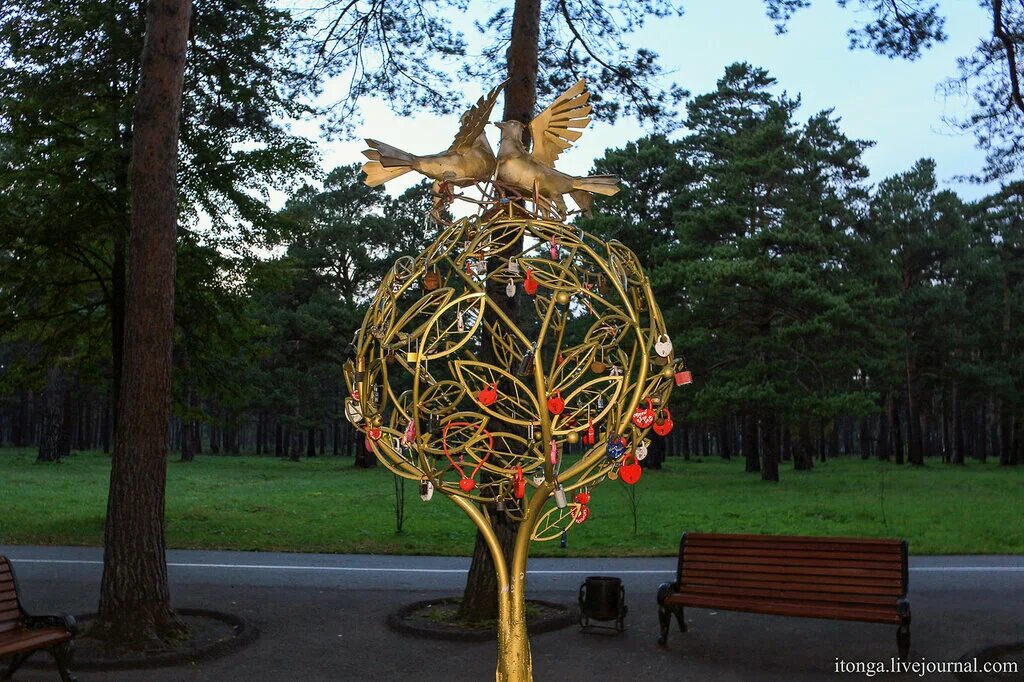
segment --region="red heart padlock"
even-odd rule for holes
[[[382,429],[379,427],[370,427],[367,432],[370,438],[375,441],[379,440],[382,436]]]
[[[674,425],[669,409],[665,407],[664,412],[665,416],[661,423],[655,421],[652,428],[657,435],[662,436],[666,436],[672,429]]]
[[[582,524],[589,518],[590,512],[589,507],[585,506],[580,506],[573,514],[574,521],[578,524]]]
[[[354,389],[351,394],[352,399],[356,401],[360,401],[360,393],[358,389]]]
[[[526,482],[522,471],[522,467],[517,465],[515,474],[513,480],[513,494],[518,499],[522,499],[525,495]]]
[[[548,399],[547,404],[549,410],[552,414],[557,415],[561,414],[564,410],[565,406],[565,402],[560,395],[560,391],[556,391],[552,397]]]
[[[492,405],[497,399],[498,395],[495,382],[487,385],[479,392],[478,397],[479,402],[483,405],[486,406]]]
[[[630,463],[622,465],[619,469],[619,475],[623,482],[632,485],[636,484],[639,480],[642,474],[642,469],[640,465],[632,455],[628,455]]]
[[[585,491],[581,491],[574,496],[574,501],[582,505],[588,504],[590,500],[590,496],[589,492]]]
[[[488,441],[487,450],[468,476],[464,472],[460,464],[464,459],[464,455],[459,455],[459,462],[455,461],[449,450],[447,438],[450,427],[470,427],[476,429],[477,425],[467,422],[453,422],[446,423],[442,431],[442,450],[451,464],[453,469],[459,473],[460,477],[459,485],[462,490],[467,493],[475,487],[474,477],[488,458],[494,448],[493,437],[487,429],[481,429],[481,433],[487,437]]]
[[[525,292],[530,295],[536,294],[539,284],[532,276],[532,270],[528,268],[526,271],[523,287]]]
[[[655,416],[655,412],[651,398],[647,398],[647,408],[642,408],[638,405],[633,414],[632,421],[637,427],[642,429],[650,427],[654,420]]]
[[[590,446],[594,445],[596,440],[594,427],[592,419],[588,419],[589,425],[586,433],[582,439],[583,444]]]

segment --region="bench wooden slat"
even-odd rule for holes
[[[899,553],[894,553],[871,551],[860,552],[849,550],[839,550],[825,549],[821,550],[805,549],[783,549],[751,547],[716,547],[705,545],[686,546],[686,554],[713,554],[719,556],[752,557],[785,557],[799,560],[805,558],[832,559],[840,561],[867,561],[891,563],[900,563],[901,557]]]
[[[832,593],[876,595],[895,598],[901,596],[901,586],[896,580],[885,586],[874,582],[861,584],[851,583],[837,584],[824,578],[819,583],[810,583],[806,581],[792,581],[781,578],[773,580],[752,578],[748,579],[714,575],[697,575],[686,573],[684,585],[736,586],[769,589],[776,589],[817,593],[827,592]]]
[[[894,586],[902,588],[902,580],[897,577],[883,579],[875,577],[848,576],[809,575],[789,576],[785,574],[773,573],[740,572],[725,570],[688,570],[684,571],[684,578],[720,578],[739,581],[750,580],[797,581],[811,585],[825,584],[846,585],[875,585],[889,587]]]
[[[769,614],[831,619],[852,620],[867,622],[891,623],[898,624],[901,618],[894,608],[879,609],[844,607],[826,607],[793,603],[752,601],[747,599],[730,599],[719,597],[708,597],[673,593],[667,601],[694,607]]]
[[[781,544],[773,542],[759,543],[733,542],[687,542],[686,546],[688,550],[707,549],[718,551],[743,550],[777,552],[811,552],[820,551],[873,554],[896,558],[902,556],[898,547],[894,549],[885,545],[872,545],[830,544],[816,547],[815,543],[789,543]]]
[[[766,555],[754,556],[720,554],[702,551],[686,551],[687,561],[710,561],[724,563],[743,564],[757,566],[769,566],[847,568],[900,571],[901,567],[900,562],[886,561],[875,561],[867,560],[861,561],[841,560],[827,557],[821,558],[809,556],[797,557],[773,556]]]
[[[794,567],[782,565],[758,565],[754,566],[720,561],[713,562],[709,561],[684,561],[684,573],[691,568],[695,570],[701,571],[788,575],[829,576],[839,576],[886,579],[899,579],[901,575],[900,571],[896,569],[884,570],[876,569],[813,567]]]
[[[68,631],[57,628],[49,628],[37,630],[23,630],[15,632],[0,633],[0,657],[14,653],[28,651],[51,646],[70,640],[72,636]]]
[[[901,541],[889,538],[869,538],[830,536],[763,535],[753,534],[691,533],[687,533],[686,543],[712,542],[764,543],[783,544],[793,544],[804,543],[822,545],[834,544],[871,545],[893,546],[899,549]]]
[[[840,592],[812,592],[796,590],[767,588],[757,588],[745,586],[720,586],[685,583],[680,586],[679,592],[695,595],[729,595],[748,598],[754,601],[760,600],[773,601],[779,600],[784,601],[826,603],[871,604],[885,605],[891,609],[895,600],[893,596]]]

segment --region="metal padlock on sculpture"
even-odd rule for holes
[[[419,493],[420,496],[423,501],[430,501],[434,492],[434,487],[431,481],[426,478],[420,480]]]
[[[664,334],[659,336],[654,346],[655,352],[662,357],[667,357],[672,353],[673,347],[669,336]]]
[[[523,285],[524,291],[529,295],[535,295],[537,292],[539,284],[532,276],[532,270],[527,268]]]
[[[674,380],[677,386],[687,385],[692,383],[692,373],[685,368],[685,364],[681,361],[676,363],[675,369]]]
[[[612,434],[607,442],[606,451],[607,457],[613,461],[617,461],[622,458],[626,451],[626,439],[618,434]]]
[[[660,419],[656,420],[652,428],[657,435],[662,436],[666,436],[672,429],[674,425],[669,409],[667,407],[663,410],[665,417]]]
[[[655,412],[651,398],[647,398],[647,408],[642,408],[638,405],[635,410],[632,417],[632,421],[638,428],[645,429],[650,427],[654,421]]]
[[[428,291],[432,291],[438,288],[441,282],[439,273],[435,270],[424,273],[423,282],[424,288]]]
[[[564,509],[567,505],[566,493],[560,484],[555,489],[553,494],[555,502],[557,508]]]

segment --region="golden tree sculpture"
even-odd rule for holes
[[[420,256],[397,259],[379,286],[355,340],[355,357],[346,364],[347,416],[365,434],[366,445],[394,474],[419,481],[421,497],[447,496],[475,522],[493,555],[499,590],[497,680],[530,680],[532,668],[525,614],[525,578],[530,542],[556,539],[589,516],[590,489],[607,478],[637,483],[651,427],[664,435],[672,426],[665,404],[674,382],[685,382],[689,375],[674,359],[662,316],[636,256],[618,241],[603,241],[555,218],[540,204],[521,198],[479,202],[478,215],[441,223],[438,237]],[[506,558],[488,517],[505,513],[520,521],[513,556]],[[487,295],[517,299],[516,311]]]

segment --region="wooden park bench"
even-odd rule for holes
[[[672,615],[676,617],[680,630],[685,633],[684,606],[779,615],[894,624],[898,626],[897,641],[900,658],[906,660],[909,651],[911,613],[907,598],[908,570],[906,540],[877,539],[684,533],[680,544],[676,581],[662,584],[657,594],[661,632],[658,644],[665,645]]]
[[[41,650],[48,650],[56,661],[61,678],[65,682],[75,680],[68,668],[77,627],[73,617],[65,615],[45,616],[32,616],[25,612],[20,600],[16,580],[12,566],[6,557],[0,555],[0,659],[11,658],[9,666],[0,679],[10,679],[20,666],[34,653]]]

